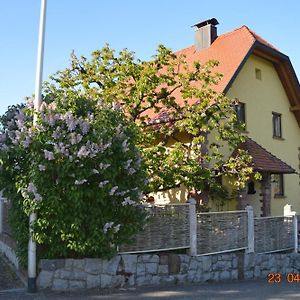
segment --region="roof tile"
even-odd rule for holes
[[[295,173],[295,170],[293,168],[271,153],[250,138],[247,138],[246,141],[238,146],[238,149],[242,149],[247,151],[252,156],[253,160],[253,166],[255,171],[262,172],[269,172],[274,174],[283,173]],[[237,150],[235,150],[232,155],[233,157],[237,155]]]

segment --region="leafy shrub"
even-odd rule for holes
[[[33,224],[34,238],[39,246],[39,255],[44,258],[71,257],[91,257],[110,258],[117,252],[117,245],[127,242],[131,236],[142,227],[145,214],[139,205],[145,180],[141,157],[135,145],[137,133],[133,124],[128,122],[122,113],[93,100],[73,97],[69,99],[59,97],[48,105],[43,102],[34,127],[32,119],[34,113],[32,108],[20,109],[2,133],[0,151],[1,167],[0,182],[1,188],[5,188],[5,196],[13,201],[13,212],[11,216],[14,237],[18,243],[18,252],[22,261],[26,262],[28,235],[28,215],[32,212],[37,212],[37,221]]]

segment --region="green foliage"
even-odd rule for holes
[[[38,212],[38,219],[34,226],[34,238],[42,246],[41,252],[44,257],[87,256],[110,257],[116,252],[116,245],[124,242],[142,226],[143,214],[136,204],[141,199],[138,195],[142,189],[147,193],[160,191],[183,185],[191,191],[215,191],[218,195],[224,190],[215,180],[216,176],[224,175],[230,178],[234,188],[242,189],[252,173],[251,158],[246,152],[241,151],[234,157],[225,156],[223,148],[235,149],[245,138],[237,126],[234,101],[217,92],[215,87],[223,76],[213,71],[219,63],[215,61],[188,63],[184,55],[178,55],[161,45],[151,61],[142,61],[135,58],[134,54],[126,49],[117,54],[107,45],[103,49],[93,52],[90,59],[72,54],[70,66],[52,76],[50,82],[45,83],[43,93],[44,103],[37,118],[37,126],[32,126],[33,112],[19,113],[7,130],[7,114],[2,121],[2,131],[6,140],[1,146],[0,157],[3,170],[0,176],[0,184],[19,212],[17,217],[13,217],[15,227],[23,228],[23,219],[33,210]],[[23,249],[29,233],[22,230],[18,237]],[[140,164],[142,160],[149,181],[147,186],[143,186],[145,175]]]
[[[32,124],[33,109],[20,110],[11,121],[11,128],[7,126],[1,137],[2,141],[0,154],[2,170],[0,177],[1,188],[5,187],[5,196],[12,200],[13,208],[11,217],[14,236],[20,245],[18,253],[23,263],[26,261],[26,246],[28,242],[28,215],[36,211],[39,217],[33,226],[34,234],[33,238],[39,245],[39,256],[47,258],[68,257],[95,257],[110,258],[117,252],[117,245],[127,242],[132,235],[140,229],[144,221],[144,213],[139,205],[142,195],[145,177],[139,152],[135,146],[137,135],[135,126],[126,120],[122,112],[104,106],[100,107],[95,101],[82,98],[57,98],[50,104],[43,103],[40,112],[36,117],[36,125]]]
[[[246,152],[242,153],[233,160],[223,155],[222,148],[229,146],[232,150],[240,143],[244,141],[244,137],[236,122],[236,114],[234,108],[235,101],[215,91],[214,87],[219,83],[222,75],[214,72],[214,68],[218,65],[218,61],[210,61],[204,64],[196,60],[193,64],[187,62],[184,55],[176,55],[162,45],[159,46],[156,54],[151,61],[141,61],[135,58],[134,54],[126,49],[117,54],[107,45],[103,49],[93,52],[90,59],[83,57],[78,58],[73,52],[71,56],[71,66],[63,71],[57,72],[52,78],[52,82],[46,84],[45,91],[48,97],[54,97],[58,94],[69,94],[78,93],[112,105],[117,105],[124,113],[129,120],[134,122],[140,130],[139,139],[137,145],[143,154],[150,181],[146,193],[169,189],[183,184],[190,190],[203,190],[204,186],[212,184],[216,172],[233,177],[232,184],[238,189],[243,188],[251,173],[250,158]],[[190,137],[188,142],[179,138],[184,132]]]

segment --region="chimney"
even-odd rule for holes
[[[214,41],[217,37],[217,29],[216,25],[220,23],[214,18],[207,20],[196,24],[191,27],[196,27],[195,34],[195,44],[196,50],[197,52],[209,47]]]

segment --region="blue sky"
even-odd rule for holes
[[[219,20],[218,30],[219,34],[230,31],[243,25],[247,26],[275,46],[282,52],[289,56],[300,80],[300,0],[286,0],[281,2],[256,0],[249,2],[240,1],[148,0],[105,1],[101,0],[48,0],[47,7],[46,32],[43,80],[47,80],[49,75],[68,66],[70,53],[74,49],[76,54],[88,56],[94,50],[101,48],[105,43],[109,43],[113,48],[120,50],[125,47],[136,52],[137,56],[142,59],[149,59],[155,52],[157,45],[161,43],[174,50],[180,49],[193,44],[193,30],[190,26],[200,21],[215,17]],[[40,7],[40,0],[2,0],[0,6],[0,114],[4,113],[9,105],[22,102],[25,97],[34,94],[37,43]]]

